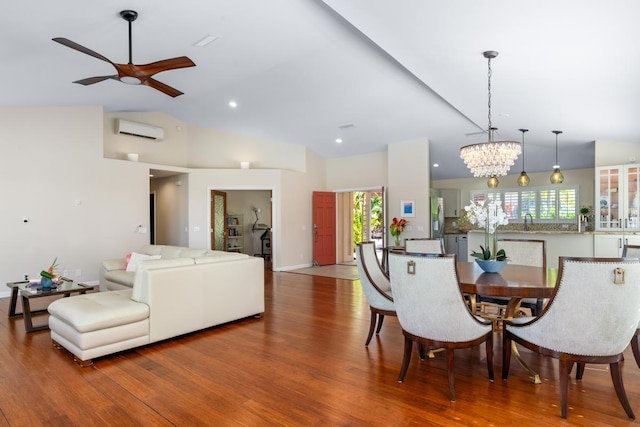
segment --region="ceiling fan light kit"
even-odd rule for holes
[[[153,78],[155,74],[165,71],[183,68],[192,67],[196,65],[192,60],[185,56],[167,59],[147,64],[139,65],[133,64],[132,55],[132,22],[136,20],[138,16],[138,12],[131,10],[125,10],[120,12],[121,17],[128,22],[129,32],[128,42],[129,60],[127,64],[122,64],[113,62],[102,55],[72,41],[62,37],[53,38],[52,40],[73,49],[109,63],[116,69],[117,74],[113,75],[91,77],[73,82],[87,86],[107,80],[116,80],[126,84],[135,85],[145,85],[160,91],[172,97],[176,97],[184,93]]]
[[[491,60],[497,56],[499,52],[493,51],[486,51],[482,54],[488,61],[488,141],[486,142],[463,146],[460,150],[460,156],[469,169],[475,177],[494,177],[507,175],[509,170],[521,152],[521,147],[520,143],[513,141],[493,141],[493,134],[496,129],[492,126],[491,117]]]

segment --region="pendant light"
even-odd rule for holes
[[[560,184],[564,181],[564,177],[560,169],[558,162],[558,135],[563,131],[555,130],[551,131],[556,135],[555,148],[555,165],[553,166],[554,170],[550,177],[550,182],[553,184]]]
[[[517,180],[518,185],[522,187],[526,186],[530,183],[530,179],[525,171],[525,132],[529,131],[527,130],[529,129],[520,129],[518,130],[522,132],[522,171],[520,175]]]
[[[490,188],[494,188],[498,187],[499,183],[499,182],[498,178],[494,175],[493,175],[488,179],[487,184],[487,186]]]
[[[498,52],[494,51],[487,51],[482,54],[488,61],[488,141],[486,142],[463,146],[460,150],[460,156],[469,169],[475,177],[494,177],[507,175],[510,168],[514,163],[517,157],[521,152],[521,148],[520,144],[514,141],[493,141],[493,133],[496,128],[492,127],[491,116],[491,77],[492,73],[491,64],[491,60],[497,57]]]

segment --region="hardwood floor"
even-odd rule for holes
[[[570,380],[568,420],[560,419],[557,362],[521,350],[524,358],[540,373],[544,384],[533,385],[518,364],[512,361],[509,381],[502,381],[500,335],[496,335],[495,362],[496,382],[489,383],[483,347],[456,352],[456,403],[448,402],[445,354],[421,362],[415,353],[403,384],[397,382],[403,351],[403,337],[396,318],[386,318],[381,334],[364,348],[369,321],[369,310],[358,282],[285,273],[266,273],[266,314],[260,319],[252,318],[97,360],[91,368],[80,368],[66,352],[53,349],[48,332],[25,333],[22,318],[7,319],[8,298],[0,300],[0,425],[15,426],[125,425],[180,426],[208,425],[221,426],[527,426],[624,426],[638,424],[627,418],[616,397],[607,366],[589,366],[582,381]],[[640,372],[628,348],[623,373],[627,394],[636,413],[640,418]],[[45,321],[46,316],[38,316],[35,321]]]

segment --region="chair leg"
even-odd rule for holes
[[[418,343],[418,349],[420,360],[424,361],[425,359],[425,345],[421,343]]]
[[[585,368],[585,363],[577,363],[576,378],[578,380],[582,380],[584,374]]]
[[[405,376],[410,362],[413,345],[413,341],[405,336],[404,355],[400,373],[398,378],[398,382],[401,383],[403,382]]]
[[[378,314],[378,325],[376,330],[376,334],[379,334],[381,330],[383,323],[384,319],[384,315],[382,314]]]
[[[487,365],[489,378],[490,382],[494,382],[494,375],[493,352],[493,333],[490,333],[485,343],[487,360]]]
[[[623,383],[621,370],[618,362],[610,364],[610,372],[616,393],[620,402],[624,409],[627,415],[631,419],[635,419],[635,416],[631,407],[625,391]]]
[[[559,369],[560,389],[561,411],[561,416],[564,420],[567,418],[568,406],[568,397],[569,373],[569,369],[573,362],[566,360],[559,360]]]
[[[503,331],[503,350],[502,355],[503,353],[502,362],[502,379],[507,381],[509,373],[511,356],[511,346],[512,342],[510,338],[507,337],[506,327]]]
[[[454,377],[454,349],[450,348],[445,350],[447,357],[447,364],[448,382],[450,401],[455,403]]]
[[[640,349],[638,340],[638,336],[640,332],[640,330],[637,330],[631,341],[631,346],[634,356],[636,363],[640,369]]]
[[[372,338],[375,329],[378,316],[378,314],[372,311],[371,312],[370,326],[367,338],[364,346],[368,346]]]

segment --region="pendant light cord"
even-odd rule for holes
[[[491,57],[489,57],[488,60],[488,130],[489,136],[488,138],[490,143],[492,140],[492,130],[491,107],[491,78],[492,74],[491,63]]]

